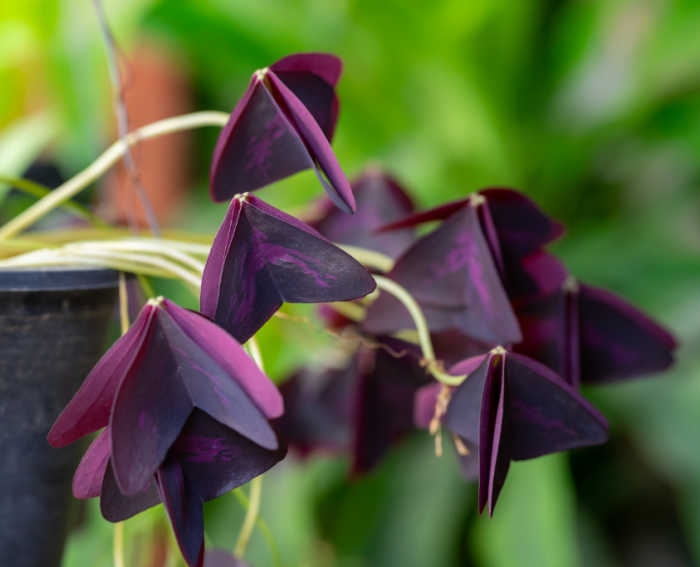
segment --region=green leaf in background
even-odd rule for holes
[[[576,504],[568,467],[568,461],[566,455],[553,455],[532,460],[513,463],[492,518],[482,515],[474,526],[471,538],[478,564],[487,567],[575,567],[579,564],[576,521]]]
[[[0,175],[19,177],[46,147],[56,134],[56,122],[50,112],[42,112],[25,118],[18,119],[0,133]],[[0,180],[0,203],[4,198],[9,187],[7,183]]]
[[[4,175],[0,173],[0,183],[16,189],[35,198],[40,199],[50,194],[51,189],[43,185],[26,179],[8,176]],[[69,199],[63,202],[59,206],[71,212],[75,215],[88,221],[94,226],[107,226],[102,220],[89,210],[83,206]]]

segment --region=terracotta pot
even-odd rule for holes
[[[72,475],[85,445],[79,444],[54,450],[46,441],[47,432],[60,412],[104,351],[108,325],[115,312],[118,279],[115,271],[102,269],[0,270],[0,564],[16,567],[59,567],[74,500],[71,493]]]

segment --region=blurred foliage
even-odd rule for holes
[[[609,447],[514,465],[493,520],[475,514],[474,486],[461,482],[452,456],[433,459],[430,440],[421,434],[403,443],[368,477],[348,481],[344,460],[322,458],[303,463],[290,459],[266,476],[263,511],[287,565],[358,567],[366,565],[448,566],[457,565],[689,565],[700,561],[700,296],[700,3],[695,0],[542,0],[529,2],[444,0],[432,3],[400,1],[246,0],[104,0],[117,37],[125,49],[144,40],[168,45],[189,77],[198,109],[232,109],[254,70],[294,51],[331,51],[343,57],[346,67],[339,87],[341,113],[334,147],[345,170],[354,175],[370,160],[381,162],[407,184],[422,207],[459,197],[486,185],[510,185],[524,190],[569,227],[569,235],[554,248],[577,276],[626,296],[669,326],[681,339],[677,366],[664,376],[587,392],[613,424]],[[5,174],[15,175],[40,153],[52,155],[66,177],[90,162],[108,144],[111,111],[104,53],[91,3],[86,0],[0,2],[0,163]],[[292,320],[274,320],[263,330],[263,349],[271,375],[278,380],[300,362],[321,363],[330,339],[319,330]],[[212,233],[225,211],[208,201],[205,176],[217,131],[194,132],[197,170],[181,227]],[[109,565],[109,529],[90,503],[86,521],[70,541],[64,566]],[[262,191],[263,197],[286,209],[299,212],[320,189],[308,171]],[[207,506],[211,541],[231,548],[242,516],[233,496]],[[249,555],[255,566],[271,565],[269,553],[257,532]],[[129,547],[154,525],[152,520],[130,520]],[[165,281],[156,285],[192,307],[195,300]],[[312,310],[293,307],[289,313],[312,317]],[[42,119],[48,123],[36,134],[30,128]]]

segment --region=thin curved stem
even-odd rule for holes
[[[259,513],[262,489],[262,475],[251,480],[250,485],[250,493],[249,506],[234,550],[234,554],[238,557],[244,557],[247,546],[254,529],[255,524]]]
[[[447,385],[455,386],[460,384],[467,376],[454,376],[444,372],[436,359],[426,319],[420,307],[407,290],[394,281],[382,276],[375,275],[374,278],[378,288],[389,293],[404,305],[413,319],[416,329],[421,350],[426,363],[426,368],[435,379]]]
[[[264,538],[272,556],[272,561],[275,567],[280,567],[281,565],[280,553],[269,527],[263,518],[257,517],[256,526],[257,526]],[[236,498],[244,510],[248,510],[250,505],[249,500],[241,488],[233,490],[233,494]]]
[[[0,230],[0,239],[6,239],[11,237],[30,226],[46,214],[88,186],[104,173],[124,155],[128,147],[140,141],[170,133],[206,126],[216,126],[221,127],[225,125],[229,116],[226,112],[204,111],[169,118],[146,125],[134,131],[124,138],[115,142],[89,166],[69,180],[55,189],[48,195],[5,224]]]
[[[93,2],[103,36],[105,45],[110,80],[112,84],[114,103],[119,139],[124,139],[128,134],[128,112],[124,95],[124,88],[117,58],[119,49],[105,13],[101,0],[93,0]],[[157,236],[161,233],[155,212],[146,190],[142,184],[136,164],[128,143],[125,150],[123,161],[134,189],[142,205],[152,234]],[[130,218],[133,224],[134,219],[132,212]]]

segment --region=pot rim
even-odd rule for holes
[[[68,267],[58,266],[49,266],[36,268],[6,268],[0,269],[0,292],[55,291],[80,290],[111,288],[118,286],[118,271],[109,268],[72,266]]]

